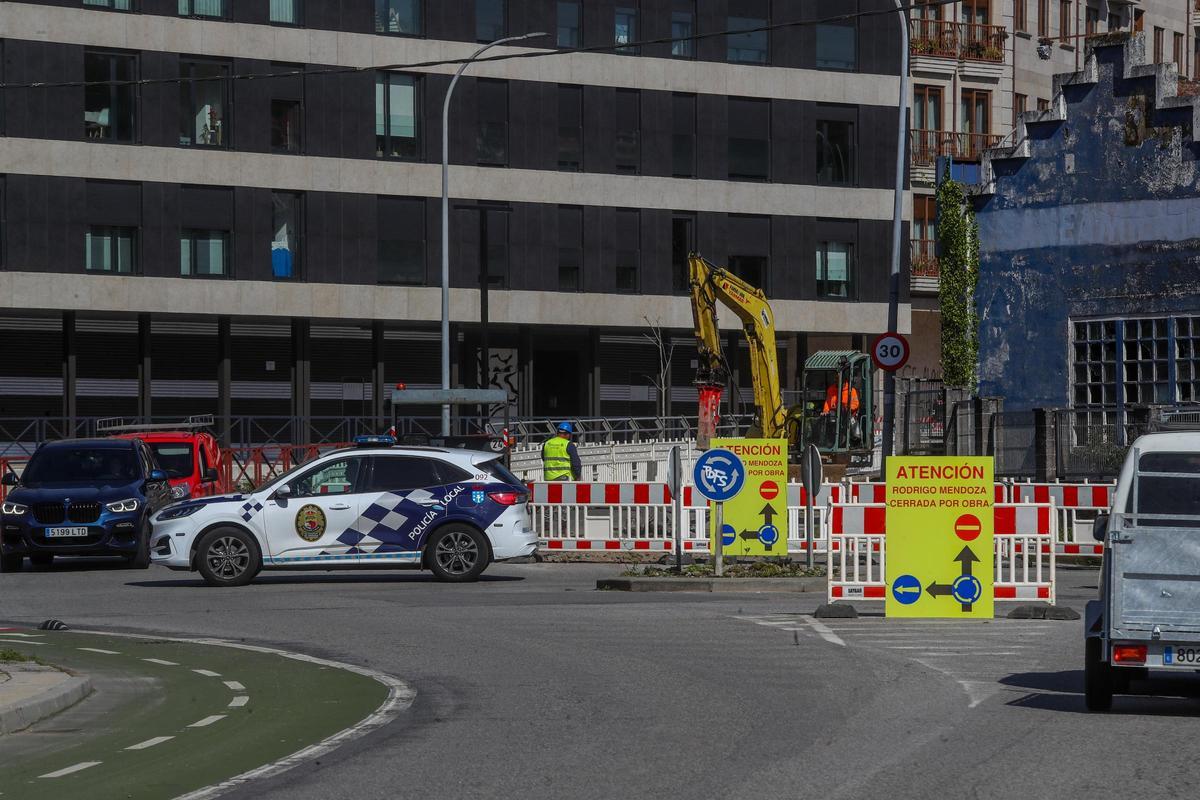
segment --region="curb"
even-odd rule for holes
[[[31,697],[8,706],[0,707],[0,735],[20,731],[77,703],[92,693],[93,689],[91,678],[85,676],[79,677],[72,676],[60,684]]]
[[[645,577],[641,578],[615,578],[596,580],[596,590],[639,592],[755,592],[812,593],[825,591],[826,581],[825,577],[791,578],[704,578]]]

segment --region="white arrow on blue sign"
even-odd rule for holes
[[[726,502],[736,497],[745,484],[745,470],[739,457],[729,450],[723,449],[711,449],[700,455],[695,462],[693,477],[695,487],[704,497],[715,502]]]

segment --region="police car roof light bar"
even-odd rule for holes
[[[361,435],[354,438],[353,442],[356,446],[361,447],[396,446],[397,442],[395,437],[387,435]]]

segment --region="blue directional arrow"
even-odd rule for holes
[[[922,588],[920,582],[915,576],[909,575],[901,575],[892,583],[892,591],[894,599],[898,602],[904,605],[910,605],[915,603],[921,598]]]

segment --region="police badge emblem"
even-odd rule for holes
[[[326,517],[323,510],[319,506],[310,504],[302,507],[298,510],[295,521],[295,529],[300,538],[308,542],[315,542],[322,537],[326,529]]]

